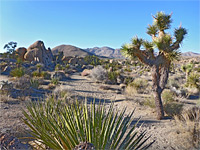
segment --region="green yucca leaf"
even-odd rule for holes
[[[175,37],[178,42],[181,43],[187,33],[187,30],[184,28],[180,27],[176,29],[175,28],[174,35]]]
[[[149,27],[147,27],[147,34],[151,35],[150,36],[154,35],[155,37],[156,33],[157,35],[158,29],[156,25],[149,25]]]
[[[154,44],[153,43],[153,42],[144,41],[143,44],[143,45],[146,50],[153,51]]]
[[[87,141],[94,144],[95,149],[139,149],[143,146],[149,146],[145,144],[148,138],[144,138],[146,131],[141,134],[134,130],[139,120],[137,120],[137,123],[132,126],[131,124],[133,120],[133,111],[125,118],[126,107],[121,111],[114,109],[114,105],[112,102],[106,111],[105,104],[100,103],[96,106],[95,100],[89,105],[87,105],[87,102],[83,103],[78,103],[78,102],[68,105],[61,101],[52,98],[43,102],[39,102],[33,103],[27,106],[27,112],[23,111],[24,116],[23,120],[26,125],[31,129],[33,136],[51,149],[72,149],[81,142]]]
[[[169,29],[171,25],[172,22],[171,15],[168,15],[163,12],[159,12],[155,15],[154,20],[154,25],[158,27],[159,30],[164,31],[165,29]]]
[[[132,42],[133,46],[138,48],[138,50],[141,46],[143,42],[143,39],[142,38],[138,38],[137,36],[132,38]]]

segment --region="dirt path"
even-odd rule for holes
[[[108,105],[113,101],[115,102],[114,105],[117,108],[122,109],[123,107],[127,107],[127,114],[135,109],[134,117],[137,118],[141,117],[141,123],[143,123],[141,130],[147,130],[147,136],[152,136],[148,141],[150,142],[155,140],[155,142],[151,148],[153,150],[161,150],[165,149],[166,150],[181,149],[177,143],[175,143],[174,138],[176,137],[175,133],[176,134],[174,126],[174,121],[170,119],[160,121],[156,120],[156,114],[152,112],[150,108],[142,106],[135,102],[143,98],[135,96],[132,100],[128,100],[124,94],[119,92],[120,88],[118,85],[110,85],[111,90],[101,90],[99,86],[106,86],[103,84],[95,83],[86,77],[83,77],[76,73],[71,76],[71,80],[66,81],[61,83],[63,84],[58,88],[63,89],[68,89],[72,95],[74,95],[77,97],[85,99],[87,96],[87,100],[90,101],[96,99],[96,102],[100,101],[104,102]],[[17,102],[0,103],[0,131],[5,131],[12,134],[18,137],[23,136],[22,131],[27,128],[21,121],[22,114],[21,109],[25,107],[25,101],[15,101]],[[0,80],[8,80],[8,78],[0,76]]]

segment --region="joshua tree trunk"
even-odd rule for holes
[[[155,101],[155,103],[157,114],[157,119],[159,119],[159,120],[163,118],[164,117],[164,113],[162,101],[161,96],[162,90],[160,86],[160,80],[161,74],[159,72],[159,67],[158,65],[154,65],[153,67],[152,65],[152,81],[153,83],[152,88]]]
[[[155,101],[155,105],[157,109],[156,108],[157,114],[157,119],[160,120],[164,118],[164,111],[162,102],[161,97],[161,92],[155,91],[153,92]]]

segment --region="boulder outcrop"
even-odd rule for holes
[[[23,47],[20,47],[16,49],[17,54],[20,59],[23,60],[24,60],[24,56],[27,51],[27,49]]]
[[[42,41],[36,41],[36,42],[29,46],[27,50],[27,51],[24,56],[24,60],[28,61],[30,62],[35,61],[39,63],[43,63],[47,68],[52,63],[53,59],[53,55],[50,48],[46,49],[44,45],[44,42]]]

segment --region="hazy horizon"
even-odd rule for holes
[[[144,1],[49,1],[26,1],[28,0],[20,1],[11,1],[1,0],[0,5],[0,17],[1,21],[0,28],[0,52],[4,52],[7,51],[3,49],[4,45],[11,41],[14,41],[18,43],[17,47],[26,47],[26,48],[36,41],[40,40],[44,41],[46,47],[53,48],[62,44],[75,46],[83,49],[88,48],[108,46],[115,49],[120,47],[125,43],[129,43],[131,38],[136,35],[147,40],[151,40],[150,36],[146,34],[146,28],[153,20],[152,15],[159,11],[163,11],[168,14],[173,13],[172,17],[173,21],[169,33],[173,33],[174,28],[179,27],[180,23],[188,30],[188,34],[184,40],[180,49],[181,52],[186,52],[191,51],[196,53],[200,53],[199,30],[199,14],[200,2],[198,1]]]

